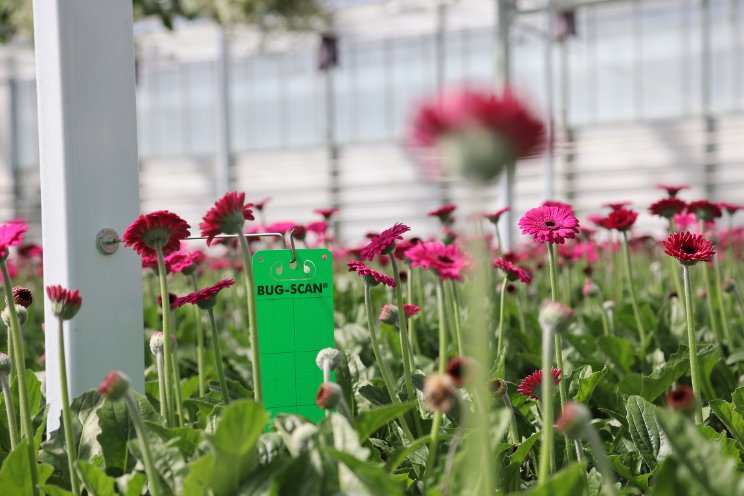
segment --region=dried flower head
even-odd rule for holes
[[[502,379],[495,378],[489,381],[488,385],[490,393],[494,399],[498,399],[504,396],[508,391],[507,383]]]
[[[424,388],[424,397],[426,406],[433,411],[438,411],[444,413],[449,411],[455,403],[456,392],[454,383],[450,375],[435,373],[430,375],[425,379]]]
[[[322,371],[324,368],[324,364],[328,364],[330,370],[334,370],[341,364],[342,356],[340,351],[334,348],[325,348],[319,351],[316,357],[316,364]]]
[[[7,354],[0,352],[0,374],[4,374],[7,376],[12,370],[12,365],[10,357]]]
[[[156,355],[163,352],[164,346],[164,335],[162,331],[157,331],[152,334],[149,343],[150,349],[152,354]]]

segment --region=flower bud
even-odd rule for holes
[[[30,289],[20,286],[14,287],[12,292],[14,301],[17,305],[27,308],[32,304],[33,300],[33,295]]]
[[[584,283],[582,290],[583,295],[586,297],[599,297],[601,293],[599,288],[592,280],[587,278]]]
[[[334,370],[340,365],[342,356],[340,351],[334,348],[326,348],[319,351],[316,357],[316,365],[322,370],[324,370],[324,363],[328,363],[330,370]]]
[[[614,311],[616,307],[616,303],[612,300],[608,300],[603,303],[603,307],[606,312],[609,313],[615,312]]]
[[[7,354],[0,352],[0,374],[8,375],[12,369],[12,365],[10,357]]]
[[[122,372],[113,370],[109,373],[100,384],[97,389],[98,393],[111,400],[117,400],[123,397],[127,392],[129,388],[129,381],[127,376]]]
[[[456,392],[452,378],[446,374],[433,373],[427,377],[424,384],[424,393],[425,403],[428,408],[434,411],[438,411],[443,413],[449,411],[453,405]]]
[[[541,327],[544,331],[549,330],[556,333],[562,333],[566,331],[573,318],[574,314],[571,309],[558,302],[551,302],[542,306],[540,310],[538,319]]]
[[[570,401],[565,406],[561,414],[556,423],[556,428],[558,432],[566,435],[572,438],[578,438],[582,436],[583,431],[589,424],[592,418],[589,409],[583,404]]]
[[[472,362],[466,357],[456,356],[450,360],[446,368],[446,372],[452,380],[453,384],[457,387],[462,387],[463,385],[467,385],[472,377]]]
[[[157,355],[158,353],[162,353],[164,348],[164,337],[163,332],[159,331],[153,333],[150,339],[149,344],[152,355]]]
[[[405,303],[403,306],[404,308],[404,313],[407,318],[413,317],[413,316],[417,314],[421,309],[418,305]]]
[[[55,286],[47,286],[46,291],[52,306],[53,314],[63,320],[70,320],[77,314],[81,307],[82,303],[82,299],[78,290],[69,290],[57,285]]]
[[[385,304],[382,308],[379,318],[380,322],[390,325],[394,325],[398,324],[399,314],[398,308],[394,305],[390,304]]]
[[[507,392],[507,384],[504,380],[500,379],[493,379],[488,382],[489,387],[489,391],[494,399],[498,399],[504,396]]]
[[[342,389],[338,384],[331,382],[323,382],[320,386],[316,395],[316,405],[321,408],[328,410],[336,408],[342,399]]]
[[[737,289],[736,283],[734,279],[730,278],[726,278],[728,279],[724,280],[723,285],[722,284],[723,290],[727,293],[734,293]]]
[[[687,413],[694,411],[696,404],[696,398],[693,391],[689,386],[681,385],[676,388],[668,392],[666,396],[666,402],[667,406],[675,410]]]
[[[15,304],[14,304],[19,325],[22,326],[25,324],[28,319],[28,313],[25,307]],[[9,308],[7,305],[0,314],[0,318],[1,318],[6,327],[10,328],[10,313]]]

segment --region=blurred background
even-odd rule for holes
[[[314,208],[340,206],[339,234],[349,242],[401,220],[421,234],[437,232],[438,220],[426,217],[426,212],[446,202],[458,203],[462,220],[470,207],[468,189],[453,177],[427,183],[418,173],[418,165],[404,145],[413,110],[439,89],[466,84],[494,88],[508,81],[552,126],[554,148],[547,156],[518,163],[513,184],[516,216],[548,198],[571,202],[581,217],[608,201],[629,200],[641,211],[664,193],[653,188],[657,183],[690,184],[682,199],[744,202],[744,0],[302,0],[134,0],[138,122],[142,212],[166,208],[181,214],[194,225],[219,194],[229,190],[244,190],[251,202],[271,197],[265,212],[269,222],[319,220]],[[6,43],[0,49],[0,216],[26,218],[37,233],[40,215],[37,112],[30,0],[0,0],[0,35]],[[487,184],[489,206],[502,205],[506,185]],[[638,222],[641,230],[665,225],[645,214]]]

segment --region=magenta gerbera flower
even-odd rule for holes
[[[575,212],[573,208],[570,204],[564,202],[553,200],[545,200],[540,206],[547,207],[554,207],[561,208],[567,211],[572,215],[575,215]]]
[[[572,213],[561,207],[542,206],[530,210],[520,219],[518,224],[524,235],[532,235],[535,241],[539,243],[545,242],[563,244],[565,240],[575,238],[579,231],[579,221]]]
[[[397,222],[394,226],[371,238],[370,242],[360,250],[360,259],[370,261],[374,259],[375,255],[388,254],[394,249],[396,240],[403,240],[402,235],[406,232],[410,231],[410,227]]]
[[[488,213],[483,214],[484,219],[485,218],[495,225],[497,225],[502,215],[506,212],[510,210],[510,207],[504,207],[494,212]]]
[[[178,308],[188,303],[191,304],[195,304],[204,309],[211,308],[215,305],[217,294],[222,290],[235,284],[235,279],[225,279],[211,286],[198,291],[176,299],[172,304],[172,308]]]
[[[509,281],[516,281],[518,280],[526,284],[530,284],[531,280],[530,274],[524,269],[515,265],[509,261],[502,258],[495,258],[492,262],[492,267],[501,270]]]
[[[23,234],[29,230],[28,226],[23,223],[17,222],[10,222],[0,226],[0,258],[5,258],[9,254],[8,250],[10,247],[19,245],[23,240]]]
[[[601,226],[607,229],[614,229],[620,231],[626,231],[632,227],[638,217],[638,213],[628,209],[620,208],[614,210],[606,217],[601,222]]]
[[[714,247],[711,241],[706,239],[701,235],[688,232],[675,232],[662,242],[665,249],[665,253],[675,258],[680,264],[687,265],[693,265],[699,262],[706,262],[710,261],[716,252]]]
[[[670,197],[675,197],[680,191],[685,189],[689,189],[689,185],[676,185],[658,184],[655,188],[665,190]]]
[[[327,222],[333,215],[337,214],[340,210],[339,208],[334,207],[332,208],[323,208],[315,209],[314,212],[321,215]]]
[[[374,286],[381,283],[390,287],[394,288],[396,284],[393,278],[372,269],[367,266],[362,262],[357,260],[352,260],[346,265],[349,267],[349,271],[355,271],[361,277],[362,277],[366,284],[370,286]]]
[[[273,223],[265,228],[267,232],[276,232],[284,234],[290,231],[297,226],[295,223],[290,221],[279,221]]]
[[[196,269],[197,265],[205,259],[205,254],[198,250],[187,251],[182,249],[169,255],[164,261],[167,269],[170,273],[180,273],[182,272],[188,275],[192,273]],[[145,261],[143,257],[143,268]]]
[[[405,257],[411,260],[411,267],[416,267],[418,266],[436,271],[440,278],[444,280],[451,279],[458,280],[462,280],[462,271],[468,264],[468,262],[455,244],[446,245],[440,242],[434,241],[417,243],[405,252]]]
[[[123,234],[122,239],[127,247],[132,247],[135,252],[143,256],[156,257],[156,248],[161,248],[164,257],[180,249],[181,242],[190,235],[188,223],[176,214],[165,210],[161,210],[140,216],[131,224],[127,228]]]
[[[533,399],[539,399],[540,393],[540,388],[543,376],[542,370],[537,370],[530,374],[523,379],[517,388],[518,392]],[[562,371],[561,369],[553,368],[552,371],[553,381],[555,385],[559,384]]]
[[[207,237],[207,245],[211,245],[215,236],[222,234],[237,234],[241,232],[246,220],[254,220],[252,208],[253,203],[245,203],[245,193],[227,192],[223,197],[216,201],[213,207],[208,210],[199,226],[201,230],[201,236]]]
[[[51,304],[54,315],[63,320],[70,320],[77,314],[81,307],[82,303],[82,298],[79,293],[79,290],[69,290],[59,285],[46,286],[46,292]]]
[[[440,221],[445,224],[450,224],[452,221],[452,213],[456,210],[457,206],[451,203],[442,206],[436,209],[427,212],[427,216],[439,218]]]
[[[414,304],[404,303],[403,308],[404,306],[404,312],[405,316],[410,318],[411,317],[415,315],[420,311],[420,307],[419,306]]]

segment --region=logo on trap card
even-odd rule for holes
[[[322,294],[328,287],[328,283],[295,283],[288,285],[257,285],[257,295],[261,296],[282,295]]]

